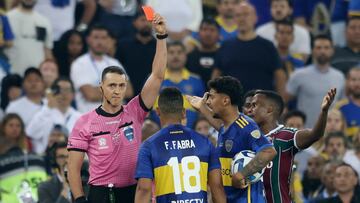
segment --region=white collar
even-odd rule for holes
[[[270,131],[270,132],[265,135],[265,137],[267,137],[274,133],[280,129],[284,127],[284,125],[280,125],[282,124],[279,125],[274,129]]]

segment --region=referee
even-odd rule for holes
[[[166,26],[164,20],[160,15],[156,14],[152,23],[157,38],[156,53],[153,62],[152,72],[145,84],[140,94],[134,98],[126,105],[122,105],[122,101],[125,93],[128,79],[124,71],[117,67],[113,66],[107,67],[102,73],[100,90],[103,95],[103,100],[102,105],[90,112],[84,115],[77,121],[69,138],[68,145],[69,154],[68,167],[68,174],[70,186],[74,199],[76,203],[84,203],[88,202],[93,203],[121,203],[134,202],[136,186],[136,181],[134,178],[138,152],[141,142],[141,126],[148,112],[153,105],[158,95],[164,76],[167,60],[167,51],[165,38],[167,37]],[[86,199],[81,182],[80,171],[84,158],[85,152],[89,159],[89,170],[90,174],[89,183],[89,194]]]

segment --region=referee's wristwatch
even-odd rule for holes
[[[85,196],[82,196],[77,198],[73,201],[76,203],[88,203],[88,201]]]

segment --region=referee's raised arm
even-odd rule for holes
[[[151,108],[153,105],[159,93],[160,87],[162,82],[164,78],[167,62],[167,50],[166,43],[167,33],[165,21],[159,14],[155,14],[154,21],[153,19],[152,26],[156,33],[157,42],[156,45],[156,51],[153,62],[152,67],[152,71],[143,88],[140,94],[143,101],[147,108]]]

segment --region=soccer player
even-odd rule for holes
[[[209,122],[219,131],[218,146],[218,150],[220,154],[220,158],[223,184],[227,195],[227,201],[231,203],[241,203],[254,202],[261,203],[265,202],[265,198],[263,194],[263,185],[261,181],[257,182],[253,184],[249,184],[248,177],[253,174],[263,169],[276,155],[276,151],[273,146],[261,133],[256,123],[245,115],[239,112],[238,108],[242,99],[242,87],[239,80],[230,76],[225,76],[211,80],[208,84],[210,91],[202,98],[194,96],[187,96],[188,100],[193,107],[203,113]],[[245,166],[243,170],[231,176],[231,162],[233,157],[242,150],[250,150],[255,152],[256,156]]]
[[[227,202],[222,184],[219,159],[217,152],[209,139],[182,125],[181,124],[182,119],[185,118],[185,110],[183,106],[183,98],[181,92],[177,89],[173,87],[169,87],[162,90],[158,100],[158,107],[156,110],[163,128],[158,132],[144,142],[140,149],[136,173],[135,177],[138,179],[135,201],[137,203],[149,202],[151,198],[152,186],[154,180],[155,186],[156,203],[179,203],[184,202],[203,203],[207,202],[207,186],[209,183],[211,189],[212,197],[214,203]]]
[[[89,170],[90,174],[89,183],[90,186],[88,198],[89,202],[93,203],[108,202],[134,202],[136,186],[136,181],[134,177],[137,160],[138,151],[141,144],[141,127],[148,112],[153,105],[158,95],[165,73],[167,57],[166,38],[166,28],[164,20],[160,15],[156,14],[152,22],[157,38],[156,52],[153,63],[152,72],[145,84],[140,94],[129,101],[127,105],[121,105],[125,94],[128,79],[124,71],[118,67],[112,66],[105,68],[102,73],[100,89],[103,95],[103,100],[102,105],[86,114],[82,115],[76,123],[69,138],[68,147],[69,152],[68,168],[69,181],[72,193],[76,203],[82,203],[87,202],[81,183],[80,170],[86,153],[89,159]]]
[[[280,95],[275,92],[266,90],[261,90],[257,91],[251,102],[251,108],[248,115],[253,118],[267,138],[269,138],[272,142],[277,151],[277,155],[273,161],[272,167],[267,167],[264,174],[263,178],[266,195],[267,203],[290,203],[292,202],[289,189],[289,182],[291,175],[294,158],[295,154],[300,150],[305,149],[323,136],[326,124],[328,110],[333,101],[336,94],[336,88],[329,90],[325,97],[323,99],[321,106],[321,112],[315,125],[312,130],[307,129],[299,130],[292,128],[288,128],[278,124],[279,119],[282,113],[284,107],[284,103]]]

